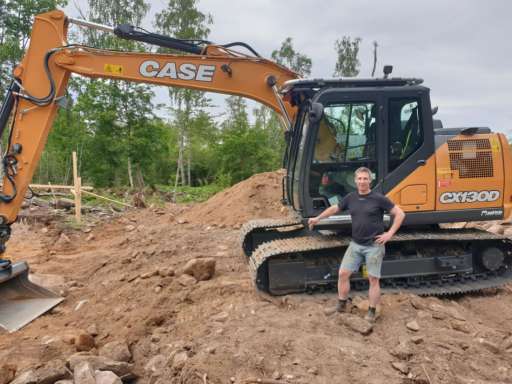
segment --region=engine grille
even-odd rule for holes
[[[459,171],[459,178],[478,178],[493,177],[493,162],[491,146],[489,139],[465,139],[461,140],[448,140],[448,145],[451,170],[455,170]]]

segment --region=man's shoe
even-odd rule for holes
[[[372,324],[374,324],[376,320],[377,316],[375,311],[371,311],[369,310],[365,316],[364,319],[368,322]]]
[[[10,268],[11,266],[11,261],[6,259],[0,259],[0,270],[4,270]]]
[[[338,300],[337,304],[336,305],[336,312],[341,313],[343,313],[347,311],[347,300]]]

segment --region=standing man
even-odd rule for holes
[[[391,239],[401,225],[405,217],[405,213],[396,205],[383,195],[370,189],[371,180],[371,171],[365,167],[360,167],[355,172],[355,180],[357,191],[347,194],[341,202],[328,208],[316,217],[310,218],[308,222],[310,229],[313,229],[320,219],[328,217],[341,211],[349,211],[352,221],[352,239],[345,253],[339,270],[338,289],[338,302],[335,309],[339,312],[345,312],[350,289],[350,277],[353,272],[357,271],[364,259],[367,267],[369,283],[369,310],[364,319],[372,323],[376,320],[376,308],[380,301],[380,287],[379,280],[381,276],[381,269],[385,251],[385,243]],[[388,231],[384,231],[383,215],[387,211],[394,217],[392,226]]]

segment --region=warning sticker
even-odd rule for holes
[[[110,64],[106,64],[105,63],[104,68],[105,73],[109,74],[118,75],[122,75],[123,73],[123,67],[120,65]]]

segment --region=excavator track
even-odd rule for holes
[[[259,244],[273,240],[281,237],[280,234],[284,231],[288,232],[287,236],[290,236],[290,232],[295,232],[303,230],[302,220],[297,217],[289,217],[291,218],[279,219],[266,219],[252,220],[245,223],[240,230],[239,240],[245,255],[250,256]]]
[[[441,229],[426,231],[403,231],[395,235],[387,245],[387,250],[383,265],[381,283],[383,291],[390,292],[405,291],[426,296],[438,296],[459,294],[497,287],[512,281],[512,241],[506,237],[474,229],[455,230]],[[277,295],[298,292],[310,292],[336,289],[337,271],[343,255],[350,241],[348,236],[311,234],[307,236],[276,239],[259,245],[249,257],[249,267],[254,282],[259,289]],[[365,290],[369,286],[361,271],[353,274],[352,287],[356,290]],[[244,236],[250,236],[252,230],[247,230]]]

